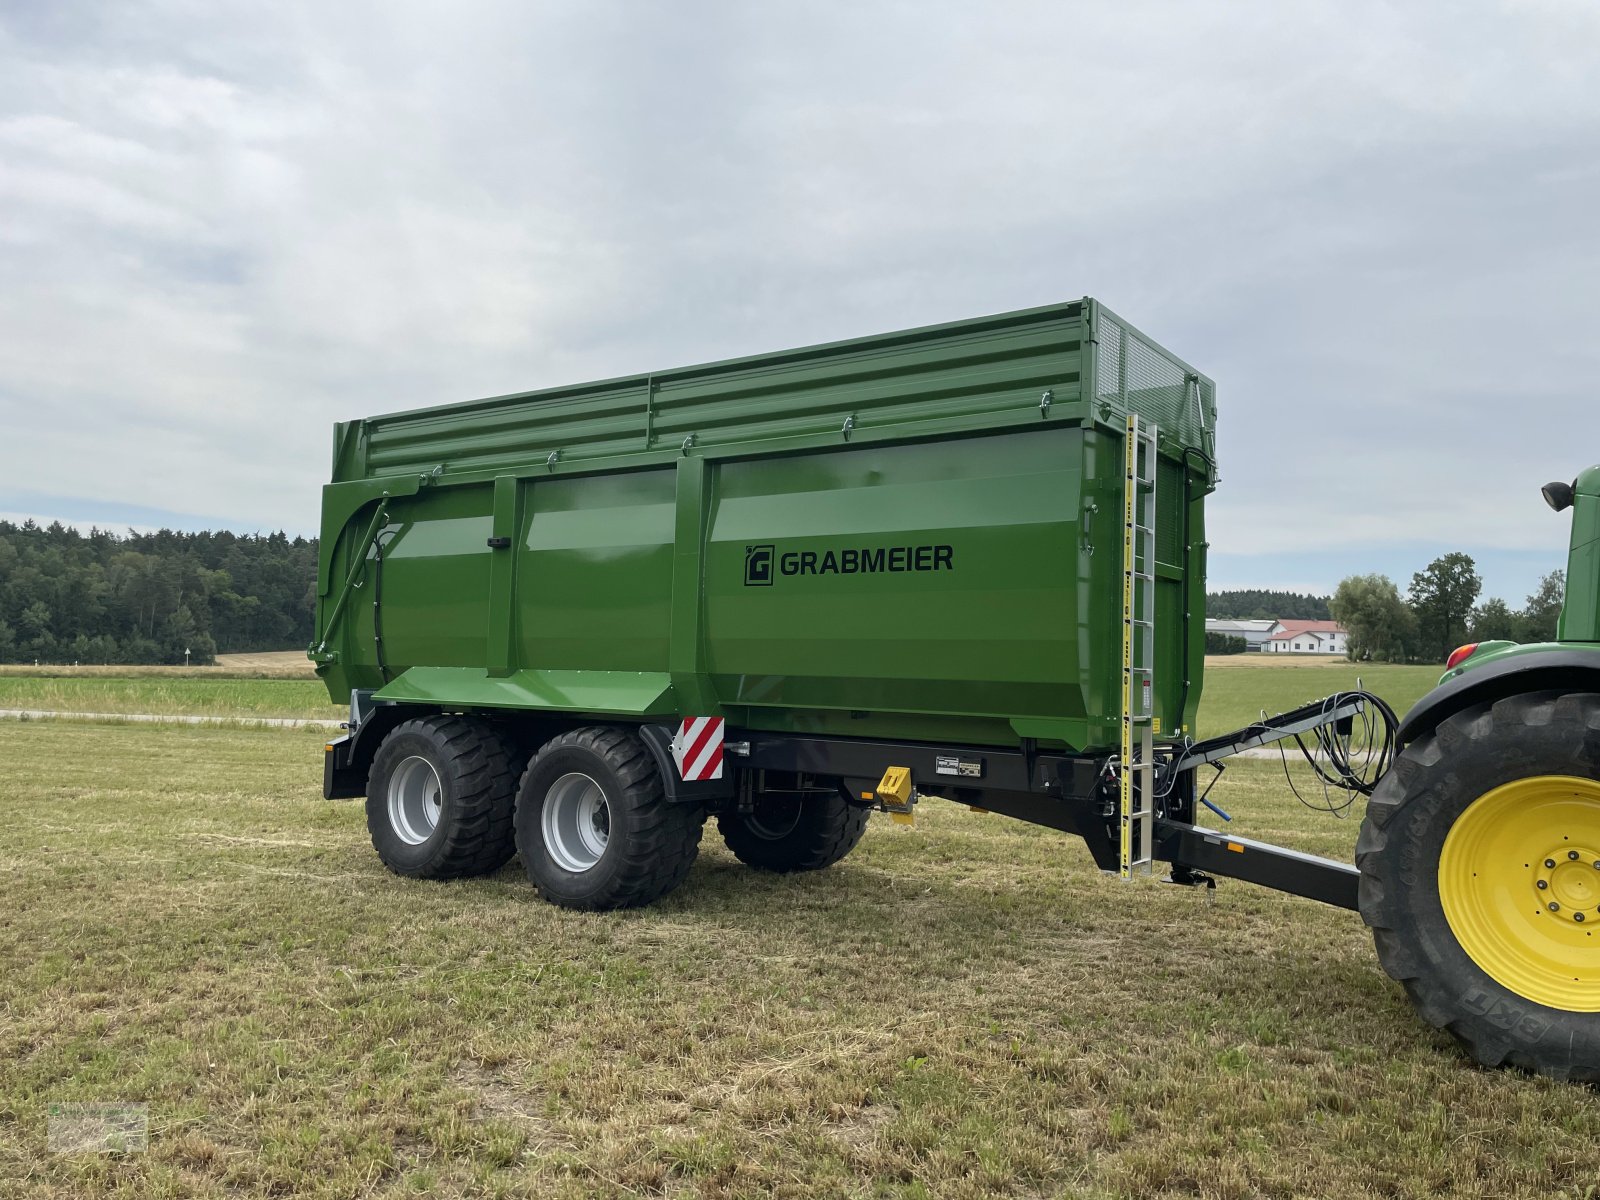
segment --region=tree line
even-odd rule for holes
[[[1254,620],[1332,620],[1327,596],[1281,591],[1254,589],[1242,589],[1207,593],[1206,616],[1215,619]]]
[[[216,654],[302,648],[311,640],[318,545],[316,539],[290,538],[283,532],[240,536],[227,531],[187,533],[168,530],[120,535],[97,527],[84,534],[69,526],[0,521],[0,662],[83,663],[185,663],[210,663]]]
[[[1207,617],[1223,619],[1336,620],[1347,632],[1348,656],[1356,661],[1440,662],[1458,645],[1502,639],[1526,643],[1553,641],[1565,591],[1564,571],[1549,572],[1518,610],[1497,596],[1478,602],[1483,585],[1472,558],[1460,552],[1439,557],[1413,576],[1405,593],[1386,575],[1374,574],[1346,577],[1331,597],[1267,590],[1232,590],[1207,595]],[[1208,632],[1207,654],[1242,653],[1245,647],[1243,639]]]
[[[1350,659],[1398,662],[1442,662],[1454,648],[1465,643],[1490,641],[1553,642],[1565,592],[1565,573],[1559,570],[1546,574],[1521,608],[1514,610],[1498,596],[1478,602],[1483,585],[1472,558],[1464,553],[1451,553],[1434,560],[1422,571],[1415,573],[1404,596],[1389,577],[1376,573],[1343,579],[1329,603],[1331,615],[1347,630]]]

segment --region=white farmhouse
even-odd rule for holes
[[[1275,623],[1262,650],[1267,653],[1341,655],[1347,652],[1347,632],[1334,621],[1281,620]]]

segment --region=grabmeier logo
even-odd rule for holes
[[[934,544],[870,547],[853,546],[833,549],[776,552],[775,544],[746,545],[745,586],[772,586],[778,577],[790,578],[939,572],[954,570],[954,547],[948,544]]]
[[[747,546],[745,562],[745,585],[750,586],[770,586],[773,582],[774,545],[769,544]]]

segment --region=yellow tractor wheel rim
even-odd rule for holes
[[[1576,1012],[1600,1012],[1600,780],[1554,775],[1527,778],[1497,787],[1474,801],[1456,820],[1444,842],[1439,861],[1438,882],[1443,912],[1460,946],[1492,979],[1524,998],[1552,1008]]]

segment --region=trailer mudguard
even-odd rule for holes
[[[1545,648],[1521,647],[1504,657],[1464,671],[1427,694],[1404,717],[1397,733],[1399,744],[1403,746],[1430,731],[1452,715],[1473,706],[1531,692],[1553,690],[1600,692],[1600,649]]]

